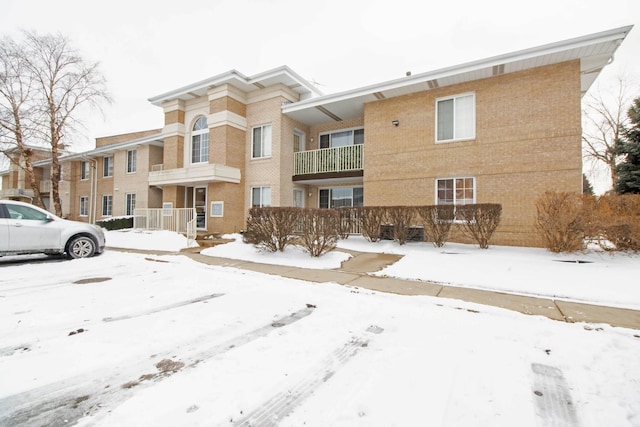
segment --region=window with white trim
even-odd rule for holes
[[[83,180],[87,180],[89,177],[89,166],[90,166],[88,161],[82,161],[80,165],[80,179]]]
[[[441,205],[458,205],[471,204],[475,203],[475,178],[471,177],[463,177],[457,178],[436,179],[436,204]]]
[[[111,216],[112,214],[112,195],[103,195],[102,198],[102,216],[104,217]]]
[[[191,133],[191,163],[207,163],[209,159],[209,130],[206,117],[202,116],[196,120]]]
[[[252,207],[267,207],[271,206],[271,187],[252,187],[251,195],[252,199],[251,203]]]
[[[82,216],[88,216],[88,197],[86,196],[82,196],[80,197],[79,210],[79,215]]]
[[[436,99],[436,142],[444,142],[471,139],[475,138],[475,96],[473,93],[444,98]]]
[[[224,202],[222,201],[213,201],[211,202],[210,211],[210,216],[213,217],[223,217],[224,209]]]
[[[127,193],[125,197],[126,197],[126,208],[125,215],[131,216],[134,215],[135,208],[136,202],[136,194],[131,193]]]
[[[126,169],[127,173],[135,173],[137,169],[137,150],[133,149],[135,150],[128,150],[127,153]]]
[[[114,160],[113,156],[107,156],[103,157],[103,177],[112,177],[113,175],[113,170]]]
[[[254,127],[252,130],[252,158],[261,158],[270,157],[272,150],[272,129],[271,125],[264,125],[262,126]]]
[[[364,128],[357,128],[355,129],[343,130],[335,132],[320,134],[320,148],[330,148],[361,144],[364,144]]]
[[[363,187],[336,187],[332,188],[319,189],[319,208],[333,208],[346,207],[363,206]]]

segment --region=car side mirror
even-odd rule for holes
[[[50,222],[54,221],[54,219],[51,215],[47,215],[44,221],[46,222]]]

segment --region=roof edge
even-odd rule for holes
[[[407,85],[425,82],[431,80],[495,65],[504,64],[528,58],[550,54],[590,44],[619,40],[618,47],[633,28],[633,24],[613,29],[525,49],[460,64],[410,76],[396,79],[332,94],[288,104],[283,107],[283,113],[292,112],[325,104],[329,102],[335,102],[359,96],[368,95],[380,91],[387,90]]]

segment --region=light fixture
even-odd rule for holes
[[[393,120],[392,123],[392,125],[396,126],[395,127],[399,126],[399,120]]]

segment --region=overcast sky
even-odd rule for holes
[[[327,94],[402,77],[408,71],[419,73],[619,27],[640,24],[640,0],[544,0],[530,1],[462,0],[443,2],[412,0],[155,0],[151,1],[115,0],[100,2],[73,0],[2,0],[0,34],[14,36],[23,28],[41,33],[60,32],[68,37],[86,60],[100,62],[100,69],[107,79],[113,105],[104,108],[104,117],[95,112],[87,121],[86,141],[76,141],[90,149],[95,137],[163,127],[163,111],[146,100],[151,97],[232,69],[251,75],[286,64]],[[615,62],[601,74],[595,84],[606,85],[623,72],[640,79],[640,25],[636,25],[617,53]]]

